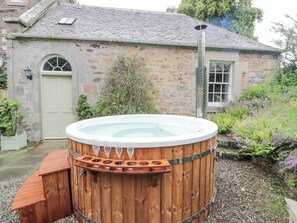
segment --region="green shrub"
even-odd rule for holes
[[[230,115],[239,119],[241,119],[245,116],[251,114],[251,112],[249,108],[241,103],[237,103],[239,104],[231,104],[227,107],[224,109],[226,113],[229,113]]]
[[[94,115],[94,111],[92,107],[88,102],[87,100],[87,96],[82,94],[82,95],[79,96],[76,110],[77,114],[76,116],[77,120],[82,120],[92,118]]]
[[[0,68],[0,89],[7,89],[7,75],[4,70],[5,69]]]
[[[213,115],[211,119],[214,122],[218,125],[218,129],[219,133],[225,133],[229,131],[233,126],[238,119],[239,118],[235,117],[228,113],[218,113],[214,115]]]
[[[17,101],[11,101],[7,99],[3,99],[3,100],[0,104],[0,134],[4,136],[15,136],[17,132],[18,128],[22,121],[24,117],[24,115],[19,113],[19,109],[22,105]]]
[[[281,85],[284,86],[290,87],[291,86],[297,86],[297,70],[287,70],[286,72],[284,71],[279,74],[276,78],[276,82]]]
[[[258,84],[254,84],[249,86],[245,89],[244,89],[242,94],[240,98],[242,100],[249,100],[255,98],[264,98],[268,96],[271,91],[271,82],[265,81]]]
[[[260,111],[252,117],[237,122],[232,129],[233,134],[234,132],[234,137],[241,147],[245,149],[249,153],[256,156],[271,157],[276,159],[278,158],[278,154],[284,150],[291,149],[288,145],[293,144],[297,141],[297,102],[295,101],[288,102],[282,101],[277,103],[273,104],[269,108]]]
[[[119,56],[114,62],[105,85],[102,95],[99,99],[96,105],[95,111],[95,115],[98,116],[117,115],[124,114],[151,113],[154,111],[153,101],[151,95],[152,87],[151,83],[146,76],[147,71],[146,70],[143,61],[139,60],[135,57],[131,57]]]

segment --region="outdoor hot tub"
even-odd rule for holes
[[[96,118],[77,122],[70,125],[66,128],[67,135],[69,139],[69,158],[71,169],[71,184],[73,211],[75,216],[80,222],[123,223],[140,223],[151,222],[156,223],[199,222],[210,213],[215,194],[214,181],[217,126],[210,121],[193,117],[166,115],[122,115]]]

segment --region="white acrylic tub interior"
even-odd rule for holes
[[[161,147],[168,146],[183,145],[198,142],[209,139],[217,134],[217,125],[210,121],[198,118],[185,116],[165,115],[122,115],[120,116],[110,116],[91,119],[80,121],[69,125],[66,129],[67,136],[71,139],[82,143],[89,144],[106,145],[114,147],[120,143],[123,147],[132,146],[136,148]]]

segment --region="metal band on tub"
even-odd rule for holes
[[[216,150],[218,143],[217,143],[214,145],[209,149],[201,153],[186,157],[180,158],[169,160],[167,161],[172,165],[182,164],[184,163],[191,162],[195,160],[200,159],[210,154],[215,150]]]

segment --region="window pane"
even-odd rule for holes
[[[224,64],[224,72],[229,72],[230,70],[231,64]]]
[[[215,63],[211,63],[210,66],[210,72],[215,72]]]
[[[214,82],[215,80],[215,74],[214,73],[210,73],[209,76],[209,82]]]
[[[223,84],[222,87],[222,93],[228,93],[228,85]]]
[[[64,59],[59,57],[58,60],[58,65],[59,67],[63,67],[63,65],[66,65],[64,64],[68,62]]]
[[[228,102],[228,94],[222,94],[222,102]]]
[[[216,72],[218,73],[222,73],[223,69],[223,64],[219,63],[217,63],[216,68]]]
[[[221,102],[220,98],[220,94],[215,94],[214,97],[214,102]]]
[[[48,71],[52,71],[53,69],[53,68],[47,61],[44,65],[43,70]]]
[[[215,92],[216,92],[220,93],[221,91],[221,85],[220,84],[216,84],[215,87],[214,93]]]
[[[214,85],[213,84],[209,84],[209,92],[213,92],[214,90],[213,89]]]
[[[209,94],[208,99],[209,102],[213,102],[213,94]]]
[[[225,83],[229,83],[229,74],[226,74],[225,72],[224,77],[224,81]]]
[[[57,57],[56,57],[49,59],[48,62],[49,63],[54,67],[58,66],[57,61]]]
[[[59,67],[55,67],[54,70],[55,71],[61,71],[63,70]]]
[[[222,82],[222,74],[220,73],[216,73],[216,82]]]
[[[67,62],[63,67],[63,69],[62,67],[63,71],[72,71],[71,65]]]

